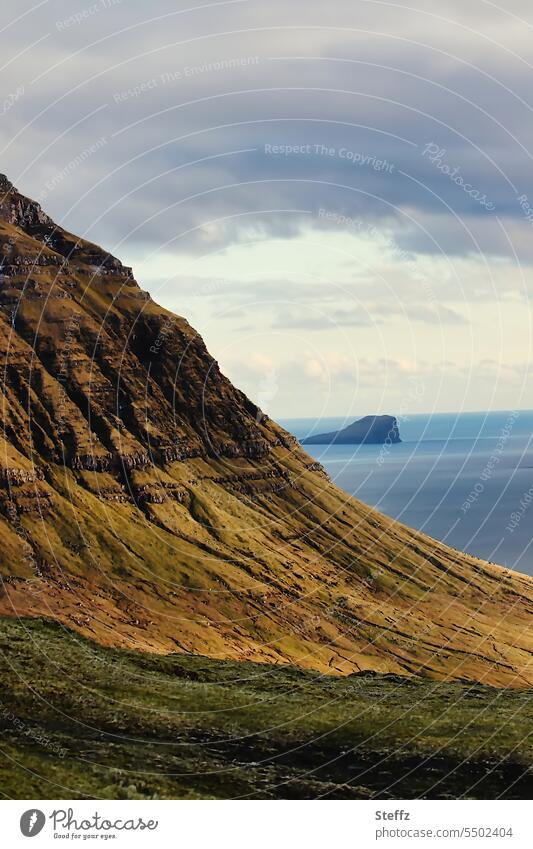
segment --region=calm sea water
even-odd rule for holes
[[[533,575],[533,411],[504,412],[415,415],[399,422],[402,444],[387,446],[341,446],[307,445],[306,450],[323,464],[337,485],[388,515],[462,550]],[[280,423],[300,439],[315,433],[327,432],[344,427],[357,417],[348,419],[336,418],[284,420]]]

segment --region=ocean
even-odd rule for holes
[[[533,575],[533,411],[500,411],[488,413],[420,414],[398,419],[402,443],[388,446],[358,445],[305,445],[306,451],[322,463],[335,483],[344,490],[384,513],[457,548],[496,563]],[[279,421],[282,425],[300,439],[312,434],[337,430],[363,416],[349,418],[295,419]]]

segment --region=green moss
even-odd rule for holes
[[[328,797],[339,798],[482,797],[530,798],[531,784],[527,769],[532,753],[533,692],[526,690],[501,690],[482,686],[439,683],[427,680],[375,674],[330,677],[285,666],[213,660],[198,655],[154,655],[103,648],[56,623],[38,619],[19,620],[0,618],[0,721],[3,731],[0,779],[3,792],[10,798],[301,798]]]

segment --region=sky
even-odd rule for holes
[[[502,7],[486,1],[291,0],[231,0],[227,2],[100,0],[95,2],[3,0],[0,119],[0,170],[65,228],[95,241],[133,267],[137,280],[159,303],[186,317],[200,332],[224,372],[270,415],[277,418],[532,408],[531,274],[533,261],[533,8],[526,2],[511,0]]]

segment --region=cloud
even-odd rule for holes
[[[74,8],[69,0],[57,0],[21,9],[20,1],[4,0],[4,103],[0,101],[2,168],[23,192],[43,199],[44,209],[69,230],[89,237],[134,266],[140,281],[164,304],[192,318],[222,362],[232,345],[245,360],[252,344],[277,349],[278,393],[272,407],[314,410],[316,384],[324,388],[330,377],[334,413],[350,407],[353,391],[361,405],[378,409],[382,392],[399,403],[413,374],[404,364],[416,361],[429,385],[427,400],[453,410],[465,391],[472,408],[509,403],[513,380],[491,382],[486,361],[494,348],[516,371],[530,340],[529,314],[533,193],[530,51],[533,11],[525,0],[510,0],[503,9],[482,0],[429,0],[416,9],[406,0],[397,3],[308,0],[183,5],[161,0],[154,7],[139,0],[88,3]],[[357,366],[336,356],[340,341],[357,349]],[[441,364],[450,349],[463,369]],[[254,394],[253,376],[241,370],[245,388]]]
[[[399,307],[386,304],[376,305],[373,311],[373,314],[384,316],[388,315],[406,317],[411,321],[419,321],[434,326],[439,326],[444,324],[453,325],[465,325],[470,324],[465,317],[455,310],[442,304],[429,304],[413,303],[411,304],[406,304],[403,309]]]
[[[392,357],[385,358],[351,357],[340,351],[331,351],[320,357],[305,356],[278,364],[275,360],[247,362],[239,358],[223,360],[221,364],[225,373],[256,401],[266,382],[272,388],[263,406],[266,413],[279,418],[293,418],[343,415],[348,418],[370,413],[383,413],[409,415],[432,410],[455,411],[472,411],[491,408],[495,385],[501,388],[502,409],[522,408],[527,401],[533,387],[531,369],[527,361],[508,366],[494,360],[466,364],[458,360],[443,360],[432,362],[428,359],[415,361]],[[470,389],[475,383],[476,395]]]
[[[306,228],[324,228],[316,213],[320,206],[373,222],[394,221],[412,250],[465,254],[478,249],[491,255],[508,255],[511,249],[497,220],[423,152],[429,143],[444,151],[442,162],[495,204],[496,215],[511,225],[529,262],[527,226],[516,196],[533,196],[528,65],[530,7],[516,2],[503,11],[487,4],[429,3],[417,11],[404,4],[334,2],[334,24],[320,1],[263,4],[236,2],[183,11],[167,0],[157,3],[157,13],[139,0],[86,6],[98,10],[80,17],[67,0],[37,8],[16,23],[20,4],[7,0],[4,10],[9,27],[6,91],[25,85],[26,93],[5,116],[1,132],[4,169],[32,196],[46,191],[46,184],[92,142],[104,137],[106,145],[47,197],[49,209],[75,231],[86,232],[108,246],[167,243],[177,252],[200,252],[248,238],[251,233],[290,238]],[[265,145],[294,149],[294,153],[266,154]]]
[[[361,311],[337,309],[328,314],[319,314],[317,309],[310,315],[303,315],[291,311],[278,313],[271,326],[282,329],[329,330],[344,327],[371,327],[375,323],[370,316]]]
[[[320,312],[316,308],[312,314],[299,313],[292,311],[279,312],[272,323],[272,327],[280,329],[330,331],[341,328],[373,327],[394,318],[406,318],[410,321],[418,321],[435,326],[446,324],[468,324],[467,320],[456,311],[448,307],[420,304],[411,304],[403,306],[383,303],[365,305],[363,309],[335,309],[329,312],[323,306]]]

